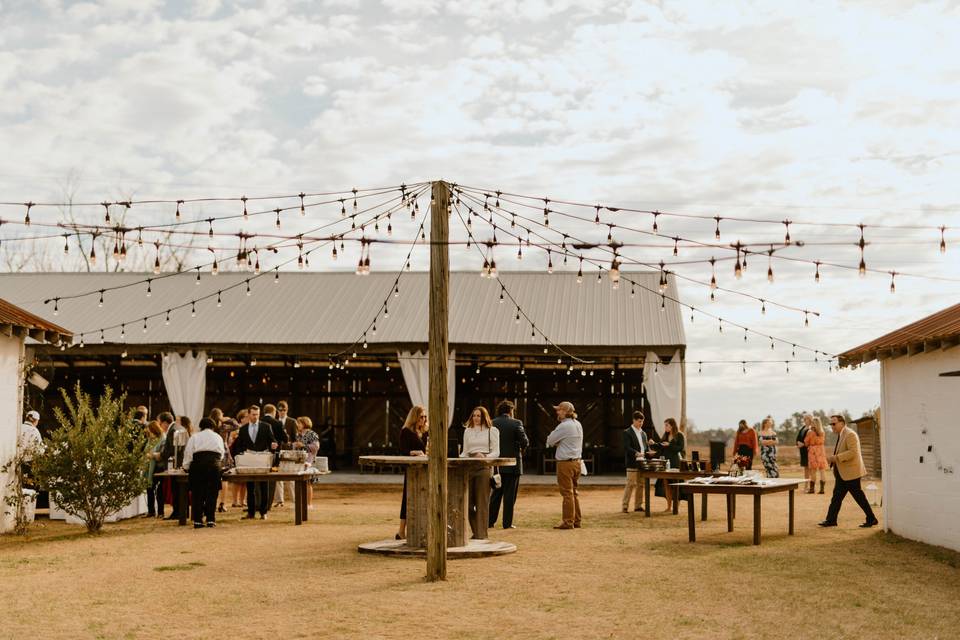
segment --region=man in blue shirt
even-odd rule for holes
[[[581,472],[581,463],[583,440],[583,427],[576,419],[577,415],[573,403],[564,401],[554,407],[559,424],[547,437],[546,447],[557,447],[555,452],[557,481],[563,499],[562,506],[562,522],[553,529],[572,529],[581,527],[581,511],[579,502],[578,483]]]

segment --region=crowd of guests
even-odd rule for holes
[[[170,504],[172,508],[166,519],[179,519],[179,493],[181,485],[157,474],[172,468],[183,468],[189,475],[188,488],[191,500],[191,512],[195,528],[216,527],[216,514],[226,512],[225,498],[230,493],[232,507],[246,509],[245,519],[266,519],[271,507],[282,507],[293,500],[294,490],[292,481],[268,482],[228,483],[223,480],[223,473],[234,467],[236,457],[246,452],[273,452],[276,465],[281,450],[300,449],[306,451],[306,462],[311,465],[320,449],[320,437],[313,429],[313,421],[308,417],[290,418],[288,403],[281,401],[274,405],[252,405],[239,411],[235,417],[226,416],[221,409],[215,408],[195,427],[187,416],[174,417],[170,412],[162,412],[148,423],[146,407],[137,407],[133,419],[143,425],[150,440],[148,475],[148,517],[164,518],[165,505]],[[307,495],[308,508],[311,508],[313,489],[308,482]]]

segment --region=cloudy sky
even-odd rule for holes
[[[868,267],[942,278],[897,277],[897,293],[889,293],[890,275],[824,268],[817,286],[811,264],[774,260],[775,282],[767,283],[765,260],[753,256],[744,279],[734,280],[729,260],[717,266],[722,286],[823,314],[804,329],[802,315],[773,308],[761,316],[759,303],[725,292],[712,304],[705,286],[681,280],[683,302],[780,337],[834,354],[957,301],[960,283],[960,204],[956,186],[960,160],[960,5],[955,2],[810,2],[788,13],[777,3],[425,0],[329,0],[325,2],[219,2],[0,0],[0,201],[57,201],[68,183],[77,199],[260,195],[390,185],[438,178],[503,191],[694,214],[866,225]],[[731,426],[738,417],[783,416],[802,408],[847,408],[855,413],[879,404],[878,367],[836,373],[819,364],[771,365],[709,365],[689,371],[689,413],[700,427]],[[687,326],[690,360],[784,360],[791,351],[751,339],[700,317]],[[859,233],[853,228],[796,224],[790,235],[809,244],[778,251],[778,255],[857,266]],[[686,248],[674,259],[671,246],[625,249],[624,256],[648,263],[729,257],[730,251]],[[784,227],[723,222],[723,242],[778,242]],[[660,233],[713,242],[714,222],[662,217]],[[938,231],[870,228],[876,224],[946,225],[947,253],[940,255]],[[563,231],[601,242],[608,229],[568,220]],[[517,265],[505,249],[500,268],[543,268],[547,258],[534,254]],[[398,268],[400,248],[376,254],[375,268]],[[477,269],[477,256],[456,248],[452,255],[455,268]],[[709,265],[675,265],[679,274],[709,281]],[[649,229],[651,215],[617,214],[616,223]],[[618,231],[618,241],[656,243],[656,237]],[[170,212],[135,211],[145,223]],[[23,210],[6,207],[0,217],[20,217]],[[6,239],[23,232],[9,225],[0,234]],[[426,251],[419,251],[414,265],[426,267]],[[49,209],[34,218],[56,219]]]

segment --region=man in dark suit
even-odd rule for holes
[[[177,430],[174,424],[176,418],[169,412],[162,412],[156,418],[165,434],[164,443],[155,466],[155,473],[174,470],[182,461],[182,448],[178,453],[177,460],[173,460],[173,468],[169,468],[169,460],[173,458],[176,451],[174,444],[174,435]],[[171,491],[172,507],[171,514],[165,519],[174,520],[179,519],[179,492],[181,488],[179,483],[171,479],[169,483]],[[163,501],[162,495],[159,500],[159,503]],[[163,487],[157,487],[162,491]]]
[[[289,439],[284,429],[283,423],[276,418],[277,410],[276,405],[270,404],[266,404],[263,408],[263,414],[261,417],[261,422],[269,425],[277,446],[274,458],[274,466],[279,466],[279,450],[288,448]],[[279,497],[276,497],[277,482],[270,482],[269,486],[270,504],[277,506],[283,506],[284,503],[282,491]]]
[[[520,478],[523,472],[522,455],[529,442],[521,421],[513,418],[515,407],[513,402],[506,400],[499,404],[496,417],[492,422],[499,432],[500,456],[516,458],[517,462],[515,466],[502,466],[498,469],[501,476],[501,487],[492,489],[489,511],[489,527],[493,527],[498,519],[501,503],[503,501],[503,529],[515,528],[513,521],[514,508],[517,496]]]
[[[269,423],[261,422],[259,405],[252,405],[248,410],[248,424],[240,429],[237,438],[234,442],[231,452],[235,457],[247,451],[276,451],[278,446]],[[256,510],[260,513],[261,519],[266,519],[266,514],[270,506],[269,482],[247,482],[247,514],[243,519],[253,519]]]
[[[288,444],[285,448],[293,448],[293,444],[297,441],[297,421],[288,415],[289,410],[288,403],[284,400],[277,402],[277,413],[276,418],[281,424]],[[281,505],[287,500],[294,502],[294,481],[283,481],[278,484],[279,495],[277,496],[278,500]]]
[[[624,451],[626,472],[626,483],[622,500],[622,512],[628,513],[631,496],[636,491],[635,510],[640,512],[643,508],[638,473],[638,460],[643,458],[649,449],[647,433],[643,430],[644,416],[641,411],[633,411],[633,423],[623,431],[622,438]]]

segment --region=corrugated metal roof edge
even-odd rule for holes
[[[891,358],[905,353],[894,353],[900,351],[910,352],[912,347],[919,346],[926,350],[928,344],[933,348],[945,349],[960,344],[960,302],[908,324],[838,355],[838,364],[842,367],[853,366],[874,360],[883,352],[890,352]]]

